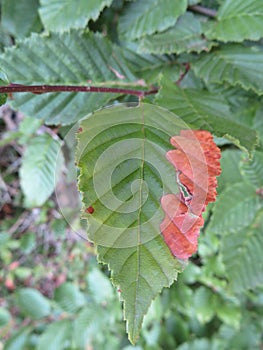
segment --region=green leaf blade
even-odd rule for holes
[[[262,212],[256,220],[256,224],[245,229],[231,234],[229,233],[224,236],[222,242],[222,249],[223,261],[226,267],[226,271],[230,282],[230,286],[233,291],[237,293],[240,293],[248,289],[253,289],[257,286],[263,284],[263,277],[262,272],[263,264],[262,251],[263,247],[262,226],[263,222],[262,217]]]
[[[133,2],[126,6],[126,7],[120,18],[119,27],[119,31],[121,36],[127,39],[133,40],[155,32],[159,32],[163,31],[167,29],[175,24],[178,17],[186,11],[187,5],[187,0],[180,0],[176,6],[168,0],[158,0],[154,1],[150,0],[138,0],[140,1]]]
[[[254,47],[244,47],[238,44],[234,45],[225,46],[211,53],[202,55],[200,57],[192,66],[196,75],[203,79],[207,83],[221,83],[226,82],[233,86],[237,86],[241,87],[245,90],[253,90],[256,94],[261,95],[263,94],[263,52]]]
[[[0,64],[11,82],[29,85],[36,84],[59,85],[89,85],[91,80],[93,85],[98,85],[104,82],[120,84],[125,84],[136,79],[126,63],[122,50],[100,35],[78,31],[72,31],[68,33],[59,34],[53,33],[46,35],[33,35],[29,38],[21,42],[15,47],[8,49],[0,58]],[[14,94],[14,100],[9,101],[13,108],[21,110],[26,115],[41,119],[50,124],[70,124],[104,105],[118,95],[103,93],[50,93],[37,95],[29,93]]]
[[[202,38],[202,30],[200,21],[190,12],[187,12],[180,17],[174,26],[163,32],[144,37],[141,42],[139,47],[141,52],[157,54],[166,54],[175,53],[179,54],[183,52],[194,52],[209,51],[214,44],[212,42],[208,42],[205,38]]]
[[[227,188],[219,197],[213,208],[213,215],[211,220],[208,226],[207,230],[214,233],[222,235],[229,233],[234,233],[247,227],[251,225],[261,207],[261,205],[259,197],[256,193],[255,187],[251,185],[244,182],[241,182]]]
[[[63,350],[68,342],[71,336],[72,330],[72,324],[71,320],[67,319],[63,320],[60,320],[56,322],[52,323],[47,327],[46,331],[42,334],[40,338],[37,346],[37,350],[44,350],[48,348],[48,349],[53,350]]]
[[[113,283],[120,291],[121,298],[124,302],[124,317],[127,321],[127,331],[132,344],[138,338],[143,318],[153,300],[163,287],[168,287],[176,278],[182,267],[181,263],[174,258],[166,245],[160,232],[160,225],[164,215],[160,206],[160,199],[163,193],[173,193],[178,192],[174,177],[174,168],[166,161],[165,154],[170,147],[169,140],[171,133],[175,133],[181,128],[186,126],[171,113],[156,106],[144,104],[136,107],[121,106],[102,110],[90,116],[82,122],[82,132],[78,135],[79,141],[77,159],[80,170],[79,188],[83,195],[84,209],[93,208],[91,212],[86,210],[84,216],[89,222],[88,237],[97,247],[98,259],[109,266]]]
[[[92,0],[88,1],[82,0],[77,2],[73,0],[66,1],[64,0],[40,0],[41,6],[39,11],[41,19],[47,30],[54,31],[66,31],[72,29],[78,29],[85,28],[89,20],[96,20],[99,16],[104,7],[110,6],[113,0]]]
[[[61,162],[61,158],[59,158],[60,143],[47,134],[43,134],[32,139],[28,146],[22,161],[22,165],[20,169],[21,186],[25,196],[25,204],[30,207],[41,206],[46,201],[53,191],[55,187],[55,180],[54,176],[59,169],[59,165]]]
[[[217,19],[219,20],[206,33],[207,37],[211,39],[216,39],[225,42],[233,41],[237,42],[241,42],[245,40],[249,40],[256,41],[260,39],[263,35],[263,29],[262,25],[263,17],[263,3],[259,0],[252,0],[244,2],[243,0],[238,0],[234,1],[230,0],[225,0],[219,9]]]
[[[16,300],[17,304],[22,312],[27,316],[28,316],[35,320],[40,319],[50,314],[51,308],[49,300],[42,295],[39,291],[31,288],[21,288],[18,292],[16,296]]]
[[[226,136],[239,147],[247,151],[251,154],[258,142],[256,131],[249,128],[239,123],[232,120],[230,107],[223,96],[202,90],[192,89],[182,89],[175,85],[171,80],[163,79],[161,83],[161,87],[155,99],[156,103],[170,110],[177,115],[194,128],[207,130],[219,137]]]
[[[2,14],[1,18],[3,29],[8,33],[17,38],[23,38],[27,36],[32,32],[38,32],[42,29],[42,25],[38,14],[39,2],[38,0],[23,0],[19,1],[13,0],[3,0],[2,3],[2,9],[1,7]]]

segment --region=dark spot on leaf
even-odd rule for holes
[[[94,209],[91,205],[90,207],[86,208],[85,212],[87,213],[92,214],[94,213]]]

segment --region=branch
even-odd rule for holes
[[[8,94],[9,93],[30,92],[35,94],[39,94],[53,92],[88,92],[111,93],[115,93],[129,95],[134,95],[140,97],[147,95],[152,94],[157,92],[155,88],[147,91],[119,88],[104,87],[88,86],[64,85],[30,85],[30,86],[19,84],[11,84],[4,86],[0,86],[0,93],[4,93]]]
[[[0,93],[7,94],[26,92],[30,92],[34,94],[40,94],[54,92],[87,92],[108,93],[112,93],[126,95],[132,95],[137,96],[141,98],[148,95],[155,94],[159,91],[159,87],[153,87],[148,90],[139,90],[120,88],[107,87],[89,86],[65,85],[32,85],[12,84],[2,86],[0,84]],[[184,63],[185,70],[180,76],[176,84],[180,84],[180,83],[191,67],[188,63]]]
[[[217,15],[217,11],[212,9],[207,8],[197,5],[193,5],[195,6],[189,6],[188,9],[194,12],[210,17],[215,18]]]

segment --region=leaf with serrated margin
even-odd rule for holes
[[[226,232],[222,240],[221,250],[228,278],[230,283],[230,287],[234,292],[239,293],[245,290],[254,288],[263,283],[263,256],[262,252],[263,248],[263,237],[262,233],[263,229],[263,213],[261,212],[256,219],[254,225],[240,231],[232,233]]]
[[[99,16],[100,12],[107,6],[110,6],[113,0],[88,0],[90,1],[82,0],[40,0],[41,5],[39,11],[42,21],[44,25],[47,30],[56,31],[65,31],[74,28],[85,28],[89,20],[96,20]]]
[[[186,13],[179,17],[179,18],[175,25],[163,32],[151,35],[152,36],[146,36],[141,40],[139,48],[141,52],[159,54],[168,54],[175,53],[179,54],[183,52],[194,52],[209,51],[215,43],[209,41],[202,36],[202,28],[199,19],[190,12],[186,12]]]
[[[221,193],[213,207],[213,214],[210,222],[207,228],[207,232],[212,232],[221,235],[237,232],[251,225],[259,211],[262,207],[262,203],[260,201],[259,195],[257,195],[255,187],[245,182],[241,182],[228,187]]]
[[[76,31],[61,34],[51,33],[47,35],[33,35],[29,38],[20,42],[14,47],[7,49],[4,54],[0,55],[0,66],[5,70],[10,82],[28,85],[36,84],[65,85],[97,85],[103,82],[114,82],[121,84],[136,80],[133,74],[127,66],[121,49],[99,34]],[[89,113],[103,106],[117,94],[95,93],[51,93],[39,95],[28,93],[22,94],[14,94],[14,99],[9,101],[13,108],[18,109],[28,116],[41,119],[50,124],[69,124],[75,122]]]
[[[55,180],[54,175],[59,168],[58,163],[61,163],[61,158],[58,158],[58,154],[60,147],[60,143],[48,134],[42,134],[44,135],[39,135],[31,139],[25,152],[20,170],[21,187],[25,196],[25,205],[29,207],[40,206],[45,202],[52,193],[55,187]]]
[[[260,0],[225,0],[219,8],[217,16],[217,20],[209,29],[205,34],[210,39],[216,39],[225,42],[235,41],[236,42],[241,42],[245,40],[249,40],[256,41],[263,37],[263,2]]]
[[[119,19],[119,32],[122,37],[131,40],[137,39],[154,33],[163,31],[174,25],[176,22],[178,17],[186,11],[187,5],[187,0],[179,0],[176,5],[169,0],[138,0],[127,5],[124,10]]]
[[[246,159],[248,158],[242,159],[242,160],[240,164],[240,171],[244,179],[244,180],[253,185],[257,189],[263,188],[263,153],[258,151],[255,151],[253,155],[253,159],[252,160]]]
[[[104,109],[89,116],[82,123],[78,138],[77,162],[80,169],[79,188],[83,195],[83,200],[85,211],[84,216],[88,221],[88,237],[96,245],[99,261],[108,264],[110,270],[113,283],[120,291],[121,298],[124,302],[124,317],[127,321],[127,331],[132,344],[138,338],[143,318],[152,301],[163,288],[171,285],[182,267],[180,262],[173,257],[160,232],[160,225],[164,216],[160,201],[164,193],[178,193],[173,167],[166,159],[165,154],[171,147],[169,139],[182,128],[186,128],[185,124],[171,112],[154,105],[141,104],[133,107],[123,105]]]
[[[233,44],[218,48],[209,54],[201,54],[197,61],[192,63],[192,67],[196,75],[201,78],[207,83],[222,83],[226,82],[233,86],[239,86],[246,90],[253,90],[256,94],[261,95],[263,94],[263,51],[261,51],[255,47],[245,47],[238,44]]]
[[[158,93],[155,100],[156,103],[170,110],[174,113],[179,116],[188,124],[195,128],[207,130],[219,137],[223,136],[228,138],[236,145],[244,150],[246,150],[251,154],[257,143],[257,132],[248,127],[232,120],[230,116],[231,114],[230,107],[222,95],[208,92],[204,90],[190,89],[183,89],[179,87],[171,81],[166,79],[162,79],[161,84],[161,88]]]
[[[166,76],[173,80],[177,81],[179,79],[181,71],[183,71],[186,69],[178,61],[176,55],[163,55],[141,54],[137,53],[137,47],[134,45],[132,45],[132,49],[130,48],[123,51],[124,56],[127,61],[129,66],[136,75],[145,82],[149,84],[157,83],[159,79],[160,75]]]
[[[32,32],[39,32],[42,28],[42,24],[38,15],[39,1],[37,0],[5,0],[2,1],[1,16],[2,27],[5,31],[11,35],[16,38],[22,38],[28,36]]]

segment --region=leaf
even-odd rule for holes
[[[41,206],[48,198],[52,193],[55,187],[55,174],[60,170],[61,158],[58,157],[58,153],[60,148],[60,143],[48,134],[43,134],[33,138],[30,143],[29,143],[22,160],[22,164],[20,170],[21,187],[25,196],[25,202],[28,207]]]
[[[187,5],[187,0],[179,0],[175,6],[170,0],[138,0],[127,5],[124,10],[119,19],[119,32],[122,37],[131,40],[137,39],[150,34],[163,31],[174,25],[176,22],[178,17],[186,11]]]
[[[40,337],[39,342],[36,349],[39,350],[47,350],[45,349],[54,350],[64,350],[66,345],[68,345],[68,342],[71,337],[72,321],[68,319],[64,319],[66,320],[61,320],[50,324],[45,331]]]
[[[49,300],[44,297],[38,290],[30,288],[22,288],[17,291],[16,298],[17,296],[16,302],[21,311],[27,316],[28,316],[33,319],[39,319],[49,315],[50,311],[50,305]]]
[[[93,302],[91,302],[88,306],[82,309],[76,317],[73,326],[73,340],[74,344],[77,349],[87,349],[91,348],[96,349],[101,349],[105,348],[105,340],[107,340],[107,348],[111,349],[112,347],[108,345],[113,336],[113,332],[118,335],[118,329],[114,328],[119,320],[120,316],[118,311],[118,319],[114,313],[112,307],[110,308],[108,307],[113,305],[111,304],[101,306]],[[116,347],[117,350],[119,347]]]
[[[181,66],[174,55],[159,55],[141,54],[137,53],[137,46],[132,45],[133,50],[130,48],[125,50],[123,53],[128,62],[130,67],[135,74],[142,79],[148,84],[157,83],[160,75],[166,76],[175,81],[179,79],[182,67]]]
[[[233,186],[227,188],[219,197],[213,208],[213,215],[207,229],[209,233],[209,231],[217,234],[224,235],[228,233],[234,233],[239,231],[251,225],[257,214],[261,206],[259,198],[254,187],[244,182],[234,184]]]
[[[27,327],[23,327],[17,332],[13,334],[12,335],[7,341],[5,344],[4,349],[5,350],[24,350],[28,344],[29,340],[29,334],[31,330],[31,328]]]
[[[96,268],[95,270],[95,268],[89,272],[87,276],[88,288],[93,298],[97,304],[110,302],[112,301],[114,296],[113,291],[112,285],[110,284],[109,280],[100,270]]]
[[[169,162],[175,167],[176,171],[177,180],[180,190],[180,195],[168,194],[162,197],[161,201],[162,207],[166,215],[160,227],[166,243],[173,254],[180,259],[188,259],[197,249],[197,241],[200,230],[204,223],[202,216],[208,203],[215,201],[217,192],[216,191],[217,183],[216,176],[220,175],[221,170],[219,160],[221,156],[220,150],[213,141],[213,137],[209,132],[197,130],[182,130],[180,135],[172,137],[170,142],[177,149],[168,151],[166,155]]]
[[[119,290],[121,298],[124,302],[124,317],[127,321],[127,331],[130,339],[133,344],[138,337],[143,318],[149,307],[151,302],[165,286],[169,286],[176,278],[181,265],[171,254],[160,233],[160,226],[163,216],[160,199],[164,193],[174,193],[178,191],[175,181],[173,166],[165,160],[166,151],[170,149],[169,138],[185,125],[173,114],[157,106],[145,104],[141,104],[132,108],[125,105],[104,109],[89,116],[81,125],[82,130],[78,135],[79,139],[77,157],[77,162],[80,169],[79,187],[83,195],[83,200],[85,211],[84,218],[88,219],[88,237],[96,245],[99,261],[108,264],[110,270],[113,283]]]
[[[243,159],[240,165],[240,171],[245,181],[246,181],[250,184],[255,186],[256,190],[257,189],[263,188],[263,153],[258,151],[256,151],[252,160],[249,161],[248,159]]]
[[[0,328],[8,324],[10,321],[12,317],[9,311],[7,311],[9,310],[3,307],[0,307]]]
[[[232,233],[228,233],[223,237],[221,249],[224,263],[226,267],[226,271],[230,284],[231,289],[236,293],[240,293],[247,289],[252,289],[263,283],[263,276],[262,272],[263,266],[263,258],[262,254],[263,244],[263,235],[262,237],[263,222],[262,211],[254,224],[248,228]]]
[[[155,99],[155,103],[167,108],[180,117],[189,125],[195,128],[206,130],[220,137],[222,136],[227,137],[236,145],[242,149],[247,151],[251,154],[257,143],[257,135],[256,131],[249,128],[230,119],[231,114],[230,107],[225,100],[220,94],[214,94],[203,90],[191,89],[182,89],[177,86],[171,81],[163,78],[161,82],[161,87]]]
[[[27,36],[32,32],[38,32],[41,30],[42,26],[38,13],[39,1],[37,0],[18,0],[20,1],[12,0],[3,0],[2,5],[2,14],[1,19],[4,30],[16,38],[23,38]]]
[[[72,313],[74,313],[79,309],[85,304],[85,299],[84,295],[80,291],[73,283],[66,282],[61,285],[55,290],[54,297],[55,301],[66,311]]]
[[[79,31],[72,31],[68,33],[59,34],[51,33],[45,36],[33,35],[29,38],[20,42],[16,46],[6,50],[4,54],[0,56],[0,65],[5,71],[11,82],[31,85],[36,84],[66,84],[89,85],[88,81],[92,81],[92,85],[97,85],[101,82],[119,82],[123,84],[128,81],[132,81],[136,79],[127,66],[121,50],[99,34],[87,33]],[[36,95],[29,93],[15,94],[14,101],[9,101],[13,108],[18,109],[28,116],[41,119],[50,124],[70,124],[102,106],[112,99],[117,94],[89,93],[52,93]],[[125,79],[121,79],[116,76],[117,71]]]
[[[251,0],[247,1],[241,0],[225,0],[219,8],[217,16],[217,22],[204,34],[210,39],[216,39],[225,42],[233,41],[237,42],[241,42],[245,40],[249,40],[256,41],[263,37],[263,28],[262,24],[263,20],[263,4],[261,0]]]
[[[226,187],[230,187],[236,183],[244,181],[240,173],[239,164],[242,156],[242,152],[240,150],[236,149],[227,149],[222,152],[222,156],[221,161],[222,172],[219,178],[218,179],[218,193],[222,192],[222,190],[228,188]]]
[[[162,54],[168,54],[175,53],[179,54],[183,52],[193,52],[209,51],[214,44],[215,44],[206,40],[202,35],[202,28],[199,19],[190,12],[186,12],[186,13],[179,17],[179,18],[175,25],[163,32],[151,35],[152,36],[146,36],[142,39],[139,47],[141,52],[149,53]]]
[[[85,28],[88,23],[91,19],[95,21],[99,16],[104,7],[110,6],[113,0],[89,0],[88,2],[84,0],[80,0],[77,2],[74,0],[40,0],[41,5],[39,11],[41,19],[46,29],[52,31],[64,31],[68,30],[72,28]]]
[[[199,321],[200,322],[204,324],[209,322],[215,315],[215,296],[213,292],[208,288],[201,286],[195,292],[193,300],[195,312],[196,316]]]
[[[197,76],[201,77],[206,83],[222,83],[226,82],[233,86],[239,86],[246,90],[253,90],[256,94],[261,95],[263,94],[263,52],[254,47],[247,47],[237,44],[233,44],[218,48],[211,53],[200,55],[197,61],[192,64],[193,69]]]

